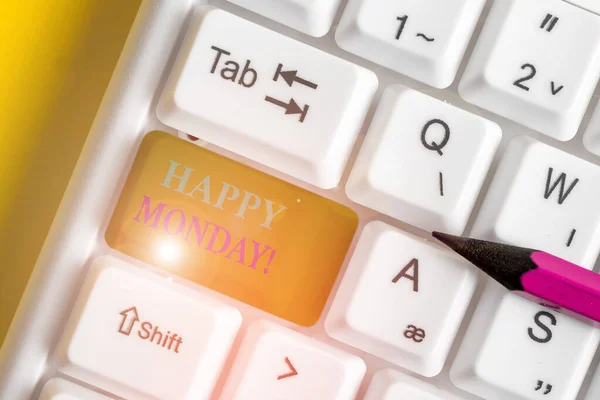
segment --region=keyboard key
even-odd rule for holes
[[[487,239],[547,251],[589,269],[593,266],[600,250],[600,167],[554,148],[524,136],[519,136],[510,140],[473,227],[474,232]]]
[[[496,124],[446,103],[405,87],[397,85],[386,89],[346,186],[346,192],[353,201],[427,230],[435,229],[457,234],[463,232],[501,137],[501,130]]]
[[[513,0],[494,1],[486,23],[459,86],[459,92],[465,100],[559,140],[565,141],[571,139],[576,133],[600,75],[600,17],[560,0],[531,1]]]
[[[598,329],[584,322],[579,321],[525,299],[507,291],[496,282],[489,280],[451,369],[450,377],[458,387],[488,400],[525,399],[531,400],[546,399],[574,400],[597,348],[600,337]]]
[[[119,396],[129,398],[149,397],[159,399],[208,399],[241,323],[241,315],[237,310],[190,289],[172,282],[166,278],[143,270],[110,256],[105,256],[95,260],[81,292],[58,349],[58,356],[61,361],[61,371],[76,378],[106,389]]]
[[[363,400],[455,400],[459,400],[459,398],[447,392],[441,390],[431,385],[412,377],[390,369],[386,369],[377,372],[374,376],[370,384],[367,392]]]
[[[344,206],[162,132],[152,132],[144,138],[105,235],[108,245],[119,251],[297,324],[305,326],[315,325],[321,314],[354,236],[358,222],[357,213]]]
[[[61,378],[51,378],[44,386],[38,400],[110,400],[110,398]]]
[[[453,82],[465,51],[483,8],[485,0],[382,0],[349,0],[336,32],[336,41],[341,48],[437,88],[446,88]]]
[[[159,119],[165,124],[322,188],[329,189],[337,185],[377,87],[377,77],[370,71],[223,11],[208,6],[201,8],[190,27],[157,108]]]
[[[599,14],[600,14],[600,3],[596,0],[564,0],[566,1],[594,13]]]
[[[315,37],[321,37],[328,33],[341,0],[228,0],[231,2],[302,32]]]
[[[599,331],[590,325],[508,292],[496,282],[489,279],[451,370],[451,379],[460,388],[490,400],[513,398],[533,400],[543,398],[567,400],[575,398],[600,340]],[[600,170],[597,166],[529,138],[522,136],[511,139],[488,192],[498,194],[486,197],[472,231],[472,236],[484,239],[495,240],[526,247],[542,249],[591,269],[599,252],[598,240],[600,192],[596,184],[600,178]]]
[[[257,321],[249,328],[220,398],[231,400],[281,399],[291,400],[354,400],[366,370],[366,366],[360,358],[301,334],[265,321]]]
[[[591,118],[589,122],[583,135],[583,143],[586,149],[592,153],[596,155],[600,155],[600,101],[595,107]]]
[[[596,366],[596,369],[591,381],[590,386],[587,392],[585,397],[582,398],[585,400],[596,400],[600,398],[600,367]]]
[[[475,270],[463,260],[444,249],[376,220],[368,224],[364,229],[326,321],[326,328],[329,335],[336,339],[425,376],[436,376],[441,370],[477,284]]]

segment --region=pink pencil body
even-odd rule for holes
[[[600,275],[545,252],[532,252],[531,259],[538,267],[524,273],[521,277],[521,281],[524,291],[581,315],[600,322]]]
[[[581,315],[587,321],[591,319],[600,325],[600,275],[562,259],[542,251],[475,239],[459,237],[437,232],[432,235],[462,256],[491,277],[510,290],[519,292],[539,303],[576,317]]]

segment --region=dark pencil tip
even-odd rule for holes
[[[506,287],[511,290],[522,290],[522,286],[520,280],[521,275],[536,266],[531,260],[530,256],[533,250],[470,238],[456,236],[444,233],[433,231],[432,236],[460,255]]]
[[[466,243],[468,239],[440,232],[435,231],[432,232],[432,236],[450,248],[456,250]]]

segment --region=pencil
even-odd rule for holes
[[[432,232],[433,236],[508,289],[512,291],[521,291],[550,303],[546,305],[567,310],[595,321],[600,322],[600,275],[562,259],[542,251],[469,238],[460,237],[438,232]]]

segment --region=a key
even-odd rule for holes
[[[264,321],[257,321],[248,330],[220,398],[231,400],[281,399],[292,400],[354,400],[366,370],[364,362],[358,357],[286,328]]]
[[[98,393],[61,378],[51,378],[44,386],[38,400],[108,400],[111,398]]]
[[[488,400],[541,400],[550,399],[571,400],[575,399],[597,347],[600,337],[598,329],[587,323],[573,319],[558,312],[511,293],[494,281],[489,280],[451,369],[450,377],[458,387]]]
[[[319,319],[354,236],[358,223],[358,215],[349,208],[168,134],[159,131],[149,133],[143,140],[105,235],[107,244],[116,250],[297,324],[311,327]]]
[[[559,140],[569,140],[575,135],[600,75],[600,17],[560,0],[531,1],[513,0],[494,1],[486,23],[459,86],[459,92],[465,100]]]
[[[546,251],[575,263],[591,269],[600,251],[600,167],[569,154],[524,136],[518,136],[510,140],[473,227],[473,232],[488,239]]]
[[[329,335],[336,339],[425,376],[436,376],[441,370],[476,286],[476,275],[472,267],[448,251],[377,220],[368,224],[363,231],[339,290],[326,320],[326,328]]]
[[[335,187],[339,181],[377,86],[377,77],[372,72],[216,8],[201,7],[189,29],[157,108],[159,119],[168,125],[302,180],[326,189]]]
[[[441,390],[433,386],[410,376],[401,373],[391,369],[387,369],[376,372],[368,388],[368,390],[363,400],[460,400],[456,396]]]
[[[336,32],[336,42],[343,49],[435,87],[440,88],[448,87],[453,81],[486,0],[446,0],[442,1],[430,0],[349,0]]]
[[[75,306],[58,349],[61,371],[76,378],[106,389],[115,394],[127,398],[138,398],[144,396],[163,399],[208,399],[241,323],[241,315],[237,310],[200,293],[173,282],[169,279],[143,270],[110,256],[105,256],[95,260]]]
[[[329,30],[341,0],[228,0],[231,2],[302,32],[315,37],[323,37]]]
[[[464,229],[501,137],[501,130],[495,123],[408,88],[398,85],[386,89],[346,186],[346,192],[353,201],[427,230],[435,229],[460,234]]]

